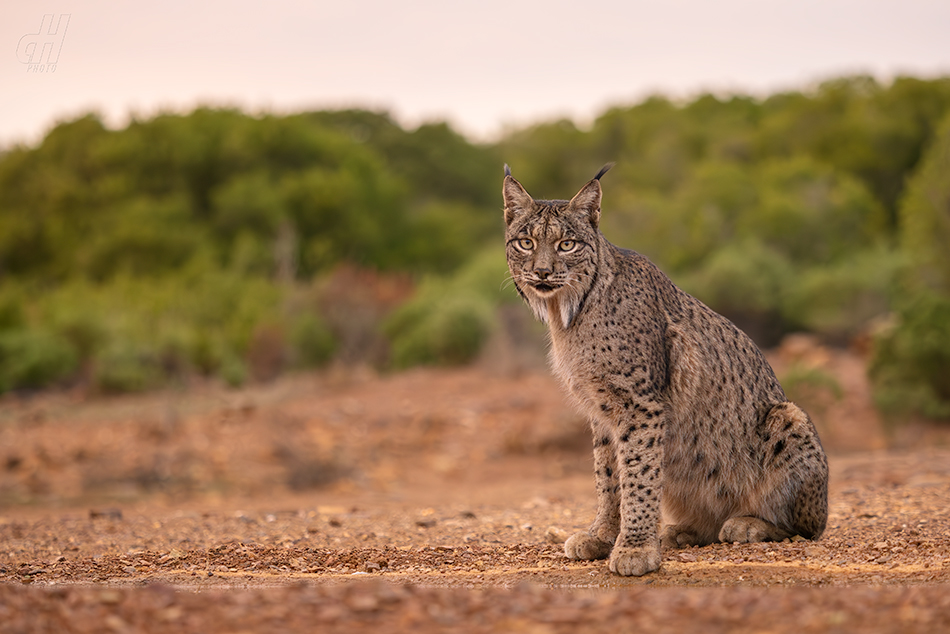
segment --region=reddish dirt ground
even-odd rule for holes
[[[609,574],[604,562],[571,562],[560,553],[565,536],[586,526],[594,512],[589,441],[584,423],[571,413],[546,370],[485,366],[454,370],[420,370],[389,376],[341,370],[299,375],[237,391],[206,384],[160,394],[106,399],[68,393],[0,398],[0,632],[486,632],[685,631],[700,628],[705,632],[950,631],[950,446],[948,429],[918,423],[882,424],[871,405],[861,359],[853,353],[825,349],[807,340],[792,339],[770,356],[780,376],[791,368],[808,366],[834,377],[842,392],[804,385],[795,396],[813,413],[830,454],[831,472],[829,528],[820,540],[744,545],[720,544],[665,553],[661,571],[629,580]]]

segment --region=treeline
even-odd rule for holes
[[[683,287],[731,317],[765,346],[791,331],[806,330],[838,343],[874,329],[877,342],[873,368],[882,405],[950,416],[950,269],[950,157],[950,79],[899,78],[886,85],[866,77],[850,77],[766,98],[704,95],[683,103],[659,97],[603,113],[586,129],[564,119],[513,131],[494,145],[475,145],[441,122],[406,130],[385,114],[355,110],[254,117],[232,110],[200,109],[186,115],[162,115],[110,131],[94,114],[59,124],[35,147],[15,147],[0,155],[0,391],[80,381],[100,390],[145,389],[197,373],[221,376],[233,384],[336,358],[385,366],[467,361],[477,354],[497,322],[497,306],[512,299],[503,258],[499,187],[502,162],[539,198],[568,198],[607,161],[618,163],[605,179],[604,233],[615,243],[649,254]]]
[[[430,270],[458,265],[466,255],[469,238],[478,238],[495,225],[485,212],[493,206],[491,183],[496,161],[491,154],[470,144],[444,124],[429,125],[407,133],[386,116],[364,112],[313,113],[284,117],[251,117],[236,111],[199,109],[186,116],[164,115],[111,132],[93,114],[55,127],[37,148],[16,148],[4,155],[0,168],[0,276],[53,283],[80,278],[102,283],[117,276],[156,277],[179,271],[199,258],[207,260],[206,266],[274,276],[277,266],[290,267],[281,273],[305,279],[342,261],[383,270]],[[274,243],[280,240],[287,242],[286,262],[274,262]]]
[[[237,111],[200,109],[186,115],[163,115],[109,131],[95,114],[57,125],[37,147],[15,147],[0,157],[0,392],[79,382],[101,391],[144,390],[197,374],[216,375],[236,385],[250,378],[268,378],[289,367],[319,365],[334,357],[383,365],[470,358],[486,335],[492,320],[481,319],[472,335],[442,334],[436,345],[423,339],[394,356],[383,330],[383,320],[412,294],[413,280],[455,272],[483,247],[496,246],[501,237],[496,198],[499,161],[490,148],[475,146],[441,122],[406,131],[385,114],[355,111],[253,117]],[[499,282],[505,277],[503,261],[488,274]],[[440,319],[451,331],[457,312]],[[475,339],[454,350],[463,338]]]

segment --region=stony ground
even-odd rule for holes
[[[593,508],[589,442],[583,422],[570,413],[546,371],[479,368],[416,371],[387,377],[349,371],[297,376],[237,392],[206,384],[168,393],[109,399],[74,393],[0,399],[0,632],[356,632],[365,631],[460,632],[707,631],[711,632],[948,631],[950,622],[950,451],[947,429],[920,424],[882,425],[869,403],[860,357],[793,341],[771,356],[780,375],[804,364],[833,376],[842,390],[800,387],[798,397],[814,413],[831,457],[830,522],[821,540],[745,545],[719,545],[666,552],[660,572],[627,580],[609,574],[604,562],[570,562],[560,554],[563,538],[591,521]]]

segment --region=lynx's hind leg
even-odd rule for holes
[[[743,511],[725,521],[719,535],[720,541],[731,542],[777,541],[796,534],[809,539],[816,539],[823,533],[827,520],[827,501],[828,467],[826,457],[813,424],[807,414],[794,403],[785,402],[774,406],[756,431],[761,453],[762,480],[752,497],[741,506]]]

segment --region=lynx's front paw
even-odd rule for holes
[[[565,554],[569,559],[578,560],[594,560],[606,558],[611,552],[613,544],[602,541],[594,537],[589,532],[583,532],[572,535],[565,543]]]
[[[656,570],[660,567],[661,559],[659,549],[647,547],[642,548],[622,547],[617,547],[612,552],[609,563],[609,569],[616,574],[623,576],[640,576]]]

